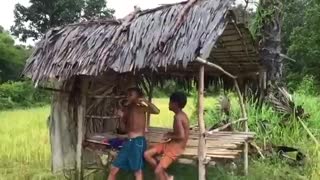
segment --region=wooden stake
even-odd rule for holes
[[[198,122],[200,129],[200,134],[198,150],[198,158],[199,162],[198,165],[198,169],[199,175],[198,180],[205,180],[206,176],[206,168],[204,163],[206,158],[206,149],[205,138],[205,134],[206,128],[205,130],[204,115],[204,65],[203,65],[200,67],[199,76],[198,103]]]
[[[77,137],[76,156],[76,178],[77,180],[81,180],[83,179],[83,175],[82,156],[82,146],[84,137],[85,129],[85,125],[86,105],[86,95],[88,87],[88,81],[85,79],[82,80],[81,93],[81,100],[77,110],[78,117],[77,126],[78,126],[77,133]]]

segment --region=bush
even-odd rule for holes
[[[316,82],[314,77],[308,75],[304,77],[301,82],[297,88],[297,91],[295,91],[299,94],[312,95],[316,95],[318,94]]]
[[[50,102],[50,96],[49,92],[43,91],[44,90],[35,89],[31,83],[27,81],[23,81],[19,82],[10,82],[4,83],[0,85],[0,110],[7,109],[18,108],[36,106],[42,105],[46,104]]]

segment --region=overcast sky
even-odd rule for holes
[[[107,0],[107,5],[109,8],[113,8],[115,11],[115,15],[117,18],[121,18],[133,11],[133,6],[137,5],[143,9],[153,8],[158,6],[161,4],[166,4],[171,3],[180,2],[183,0]],[[20,3],[27,6],[29,4],[29,0],[0,0],[0,25],[3,26],[8,31],[13,24],[14,18],[13,12],[15,4]],[[237,0],[238,2],[242,2],[244,0]]]

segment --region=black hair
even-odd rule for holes
[[[183,109],[185,106],[187,102],[187,98],[185,94],[182,92],[175,92],[171,94],[170,98],[170,102],[171,102],[178,103],[176,104],[180,107],[179,108]]]
[[[144,95],[143,91],[139,88],[137,87],[134,87],[130,88],[126,91],[131,92],[136,92],[138,96],[139,97],[143,97]]]

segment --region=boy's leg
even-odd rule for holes
[[[144,152],[144,157],[147,162],[151,165],[151,167],[155,169],[157,166],[157,161],[154,157],[157,153],[158,155],[158,150],[156,148],[152,148]]]
[[[167,180],[168,179],[168,175],[165,171],[165,170],[161,165],[160,163],[156,168],[155,171],[156,176],[158,180]]]
[[[116,180],[116,176],[119,171],[119,168],[112,166],[109,173],[108,180]]]
[[[134,174],[135,176],[135,180],[143,180],[143,174],[142,170],[138,170],[140,171],[136,171]]]
[[[128,153],[130,149],[130,142],[125,142],[122,148],[117,155],[117,156],[113,162],[112,161],[112,166],[111,166],[108,178],[108,180],[116,180],[116,176],[120,169],[124,169],[127,170],[129,169],[128,158],[129,153]]]

